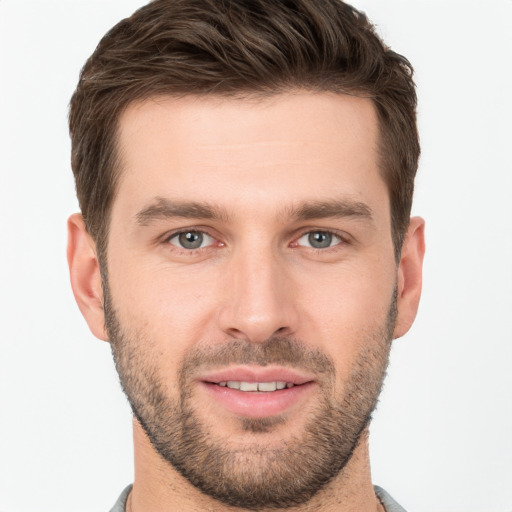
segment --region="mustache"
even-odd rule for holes
[[[262,342],[257,343],[245,340],[231,339],[222,344],[216,345],[205,345],[191,349],[184,359],[180,371],[180,380],[188,378],[199,370],[205,370],[232,365],[257,365],[261,366],[276,365],[301,369],[320,375],[324,375],[332,378],[336,372],[333,360],[320,350],[308,347],[299,340],[291,337],[272,337]]]

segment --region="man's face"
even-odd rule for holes
[[[281,506],[306,501],[343,469],[368,422],[384,376],[395,321],[397,273],[391,236],[389,195],[377,166],[377,117],[371,101],[342,95],[302,93],[285,94],[258,101],[211,98],[160,98],[131,105],[121,117],[119,136],[121,176],[112,211],[105,290],[106,323],[121,380],[135,413],[156,450],[200,490],[227,503],[246,507]]]

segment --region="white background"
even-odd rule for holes
[[[387,384],[372,427],[373,481],[384,487],[411,512],[512,512],[512,68],[512,1],[434,1],[354,0],[354,5],[366,11],[390,46],[410,59],[415,67],[420,100],[419,119],[423,147],[414,212],[426,217],[428,247],[423,298],[417,322],[409,334],[395,343]],[[67,104],[77,81],[79,69],[107,29],[143,3],[135,0],[62,0],[46,1],[0,0],[0,511],[5,512],[40,511],[62,512],[108,510],[126,484],[133,479],[130,412],[115,375],[108,345],[93,338],[80,315],[69,286],[65,256],[67,215],[77,210],[69,159],[70,147],[67,131]]]

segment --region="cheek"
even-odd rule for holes
[[[380,266],[373,269],[366,269],[356,268],[354,264],[336,267],[326,267],[316,272],[304,272],[295,279],[297,288],[295,292],[296,300],[302,304],[304,314],[314,314],[326,329],[335,330],[342,327],[363,326],[375,323],[379,324],[386,315],[390,304],[396,279],[395,273],[389,271],[389,267]]]
[[[375,266],[372,270],[364,272],[357,268],[329,269],[320,279],[318,274],[309,280],[302,279],[300,290],[296,295],[300,305],[301,329],[305,341],[314,343],[333,358],[341,377],[348,375],[358,355],[368,348],[367,344],[379,342],[385,334],[392,299],[396,276],[381,266]]]
[[[144,266],[142,262],[138,265],[132,260],[132,264],[128,265],[123,268],[119,265],[110,272],[109,282],[114,303],[119,320],[124,329],[130,332],[140,332],[153,344],[160,354],[166,353],[176,359],[178,354],[182,354],[198,340],[204,338],[211,309],[211,289],[205,279],[192,273],[148,266]]]

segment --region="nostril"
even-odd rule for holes
[[[246,338],[246,337],[242,331],[238,329],[234,328],[229,328],[227,331],[228,334],[232,337],[237,339],[242,338]]]

